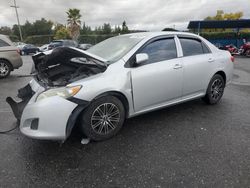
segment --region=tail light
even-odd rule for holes
[[[234,62],[235,59],[234,56],[231,56],[230,60],[231,58],[231,62]]]
[[[20,53],[20,49],[18,47],[16,51],[19,55]]]

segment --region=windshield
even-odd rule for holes
[[[106,40],[95,45],[89,49],[87,51],[91,53],[107,60],[108,60],[109,65],[110,64],[118,60],[124,56],[127,53],[138,43],[144,38],[144,36],[126,35],[120,35],[122,36],[113,37]]]

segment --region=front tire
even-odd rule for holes
[[[7,75],[8,77],[11,71],[11,65],[8,61],[4,60],[0,60],[0,79],[3,78],[7,77]]]
[[[113,96],[107,96],[99,98],[93,101],[90,105],[83,113],[82,118],[82,122],[81,127],[83,132],[86,136],[92,140],[96,141],[100,141],[108,139],[112,137],[117,134],[122,127],[125,119],[125,110],[123,105],[121,101],[117,98]]]
[[[209,83],[206,93],[205,97],[202,99],[208,104],[213,105],[218,103],[223,95],[225,86],[225,82],[222,76],[218,74],[217,74],[213,76]]]

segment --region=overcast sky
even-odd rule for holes
[[[32,22],[43,17],[52,20],[53,22],[57,22],[65,24],[67,19],[66,10],[70,8],[77,8],[81,10],[82,18],[82,22],[84,22],[92,27],[99,26],[105,23],[109,23],[112,25],[116,25],[121,24],[125,19],[130,29],[143,29],[153,31],[161,30],[166,27],[174,27],[177,29],[186,29],[187,25],[190,20],[196,20],[205,18],[207,16],[212,16],[216,14],[216,10],[220,9],[226,12],[232,12],[243,11],[244,17],[250,19],[250,0],[15,0],[20,7],[18,10],[21,24],[24,24],[26,20]],[[9,6],[13,4],[13,0],[1,0],[0,7],[0,26],[11,26],[17,22],[14,9]]]

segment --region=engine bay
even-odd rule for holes
[[[105,63],[98,60],[90,56],[79,50],[73,48],[65,47],[60,47],[55,49],[49,54],[40,53],[34,56],[33,57],[34,64],[33,73],[37,81],[43,85],[52,87],[57,86],[64,86],[75,81],[106,71],[107,66]]]

